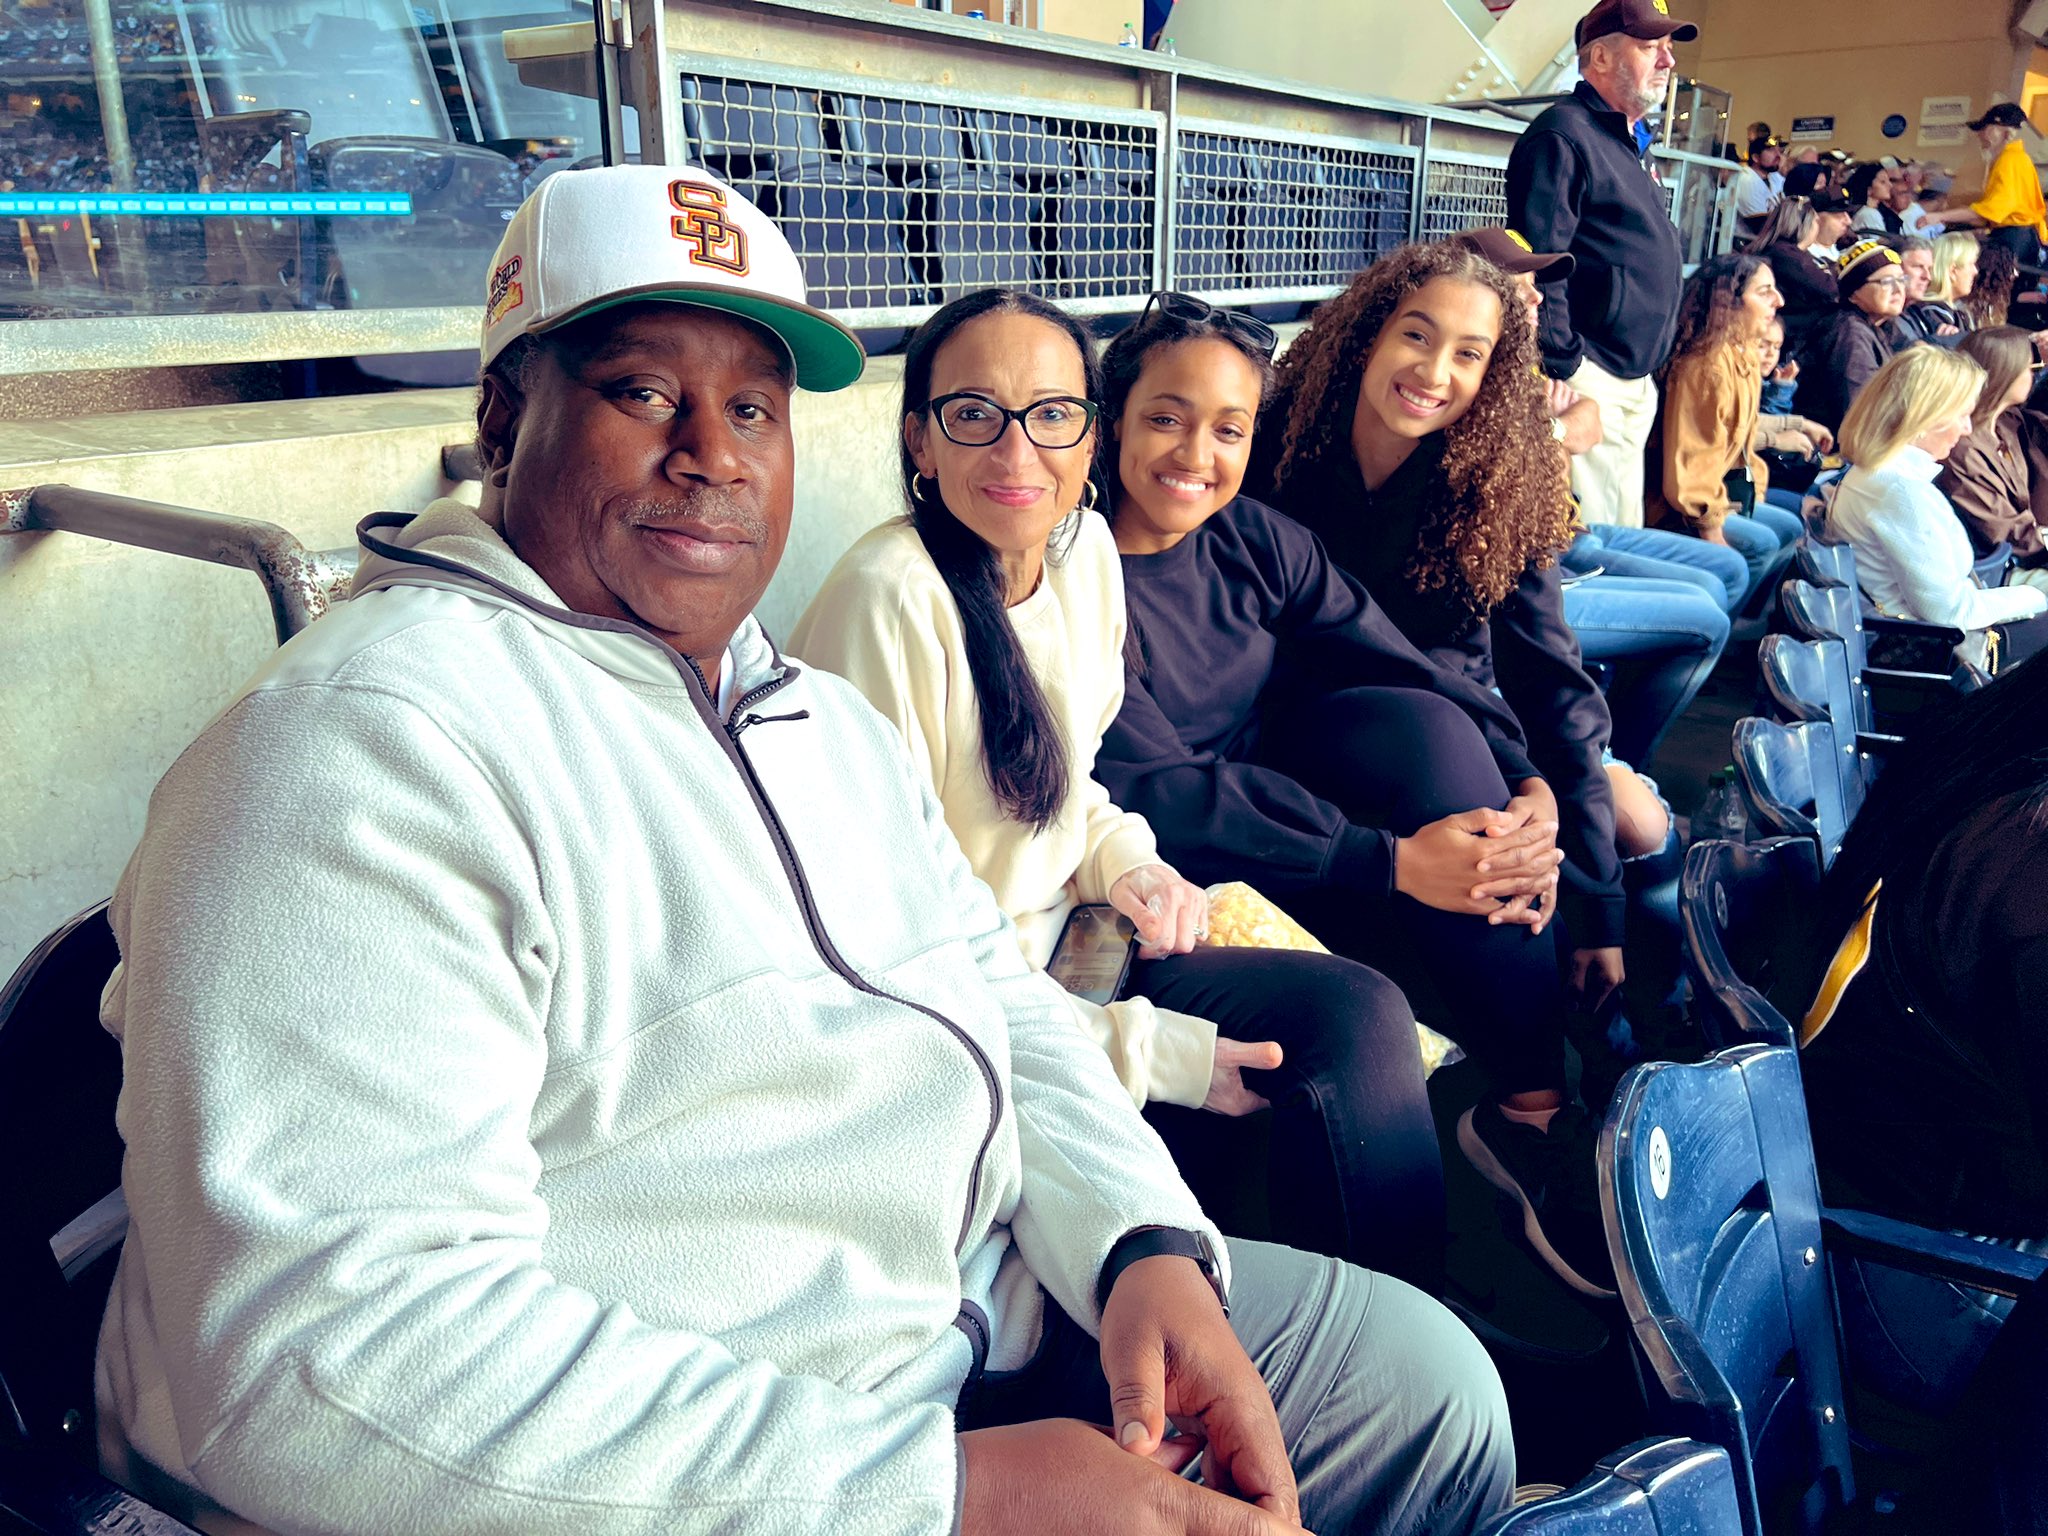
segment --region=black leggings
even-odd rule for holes
[[[1553,924],[1535,936],[1526,925],[1490,925],[1482,917],[1437,910],[1398,893],[1388,905],[1360,899],[1355,893],[1328,887],[1283,902],[1327,945],[1422,991],[1431,988],[1450,1013],[1427,1021],[1466,1047],[1502,1094],[1563,1088],[1564,1009]],[[1341,808],[1351,821],[1406,836],[1444,816],[1478,808],[1503,809],[1511,795],[1478,728],[1464,710],[1440,695],[1412,689],[1358,688],[1328,694],[1268,718],[1261,759]],[[1248,867],[1246,877],[1256,884],[1259,871]]]
[[[1280,1069],[1245,1073],[1245,1083],[1273,1103],[1270,1151],[1264,1196],[1274,1240],[1385,1272],[1427,1288],[1437,1283],[1442,1257],[1444,1197],[1437,1138],[1428,1103],[1412,1012],[1400,991],[1377,972],[1335,956],[1296,951],[1218,948],[1134,966],[1129,990],[1161,1006],[1214,1021],[1226,1039],[1279,1042],[1284,1058]],[[1242,1138],[1249,1127],[1207,1111],[1155,1104],[1146,1111],[1204,1206],[1226,1211],[1243,1201]]]

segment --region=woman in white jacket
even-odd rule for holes
[[[1163,861],[1145,818],[1119,809],[1092,774],[1101,739],[1123,703],[1126,611],[1119,557],[1106,519],[1088,511],[1101,376],[1089,336],[1058,308],[1022,290],[984,290],[948,304],[914,336],[905,360],[903,475],[912,513],[869,532],[839,561],[790,638],[798,655],[848,678],[905,736],[969,862],[1014,920],[1029,960],[1045,966],[1076,903],[1111,903],[1134,922],[1144,943],[1125,992],[1106,1009],[1075,999],[1076,1021],[1108,1050],[1120,1079],[1165,1138],[1200,1199],[1222,1217],[1243,1198],[1233,1140],[1220,1118],[1273,1103],[1267,1203],[1278,1238],[1431,1285],[1441,1262],[1442,1175],[1410,1010],[1400,990],[1372,969],[1337,957],[1282,950],[1193,948],[1206,926],[1206,897]]]
[[[1985,589],[1975,577],[1970,539],[1954,508],[1934,483],[1943,462],[1968,431],[1986,372],[1970,358],[1943,349],[1916,347],[1897,354],[1866,384],[1843,421],[1840,444],[1853,465],[1841,483],[1829,515],[1829,528],[1855,549],[1860,586],[1883,615],[1954,626],[1968,632],[1961,658],[1981,664],[2022,659],[2048,641],[2048,622],[2040,621],[2048,595],[2031,587]]]

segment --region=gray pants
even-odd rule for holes
[[[1334,1260],[1269,1244],[1232,1240],[1231,1324],[1270,1389],[1299,1486],[1304,1524],[1320,1536],[1416,1536],[1470,1532],[1507,1507],[1515,1481],[1507,1403],[1491,1363],[1474,1337],[1443,1306],[1403,1282]],[[962,1430],[1057,1416],[1112,1423],[1096,1342],[1055,1308],[1049,1314],[1045,1343],[1032,1363],[1017,1372],[991,1376],[959,1409]]]

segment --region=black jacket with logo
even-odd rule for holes
[[[1550,107],[1520,137],[1509,159],[1506,184],[1510,223],[1539,252],[1570,252],[1577,262],[1569,281],[1545,283],[1540,332],[1546,370],[1555,377],[1569,378],[1584,357],[1618,378],[1643,378],[1661,367],[1671,350],[1683,275],[1681,238],[1670,217],[1667,192],[1646,167],[1629,122],[1583,81],[1571,97]]]

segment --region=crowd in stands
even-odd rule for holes
[[[2047,1053],[2012,1022],[2048,979],[2043,680],[2021,663],[2048,635],[2048,417],[2031,405],[2043,338],[2004,321],[2048,231],[2015,175],[2009,112],[1980,119],[1993,185],[1957,210],[1918,166],[1794,164],[1764,135],[1741,196],[1753,239],[1688,275],[1641,135],[1691,27],[1653,0],[1600,0],[1577,29],[1582,84],[1519,139],[1508,173],[1510,225],[1402,247],[1358,273],[1288,345],[1253,316],[1164,292],[1107,347],[1048,298],[992,288],[951,301],[911,337],[897,412],[904,511],[844,552],[781,650],[751,616],[790,532],[793,388],[842,389],[862,371],[858,339],[805,301],[799,265],[774,223],[704,172],[621,166],[553,177],[515,215],[494,264],[478,416],[483,498],[367,520],[355,596],[282,650],[167,774],[109,914],[123,954],[104,1011],[124,1050],[130,1236],[101,1342],[105,1464],[174,1508],[269,1531],[546,1528],[567,1508],[582,1529],[1468,1531],[1505,1506],[1514,1476],[1500,1382],[1443,1305],[1445,1175],[1414,1028],[1420,1012],[1464,1047],[1486,1085],[1454,1139],[1540,1261],[1586,1298],[1616,1292],[1593,1173],[1599,1113],[1567,1071],[1573,1029],[1612,1014],[1649,935],[1630,903],[1628,869],[1669,855],[1681,832],[1647,770],[1742,621],[1768,617],[1814,481],[1847,463],[1819,498],[1876,611],[1964,630],[1957,659],[1995,678],[1885,788],[1823,887],[1821,945],[1882,923],[1886,963],[1802,978],[1825,1073],[1811,1095],[1824,1181],[1875,1208],[2013,1243],[2048,1239]],[[1051,980],[1082,912],[1105,906],[1129,922],[1138,950],[1096,997]],[[1266,1112],[1268,1244],[1218,1229],[1244,1165],[1212,1151]],[[1888,1118],[1946,1021],[1966,1062],[1901,1142]],[[1210,944],[1225,886],[1310,944]],[[673,217],[682,184],[749,253],[738,261]],[[1869,1290],[1870,1338],[1933,1301]],[[1983,1105],[1981,1149],[1951,1144]]]

